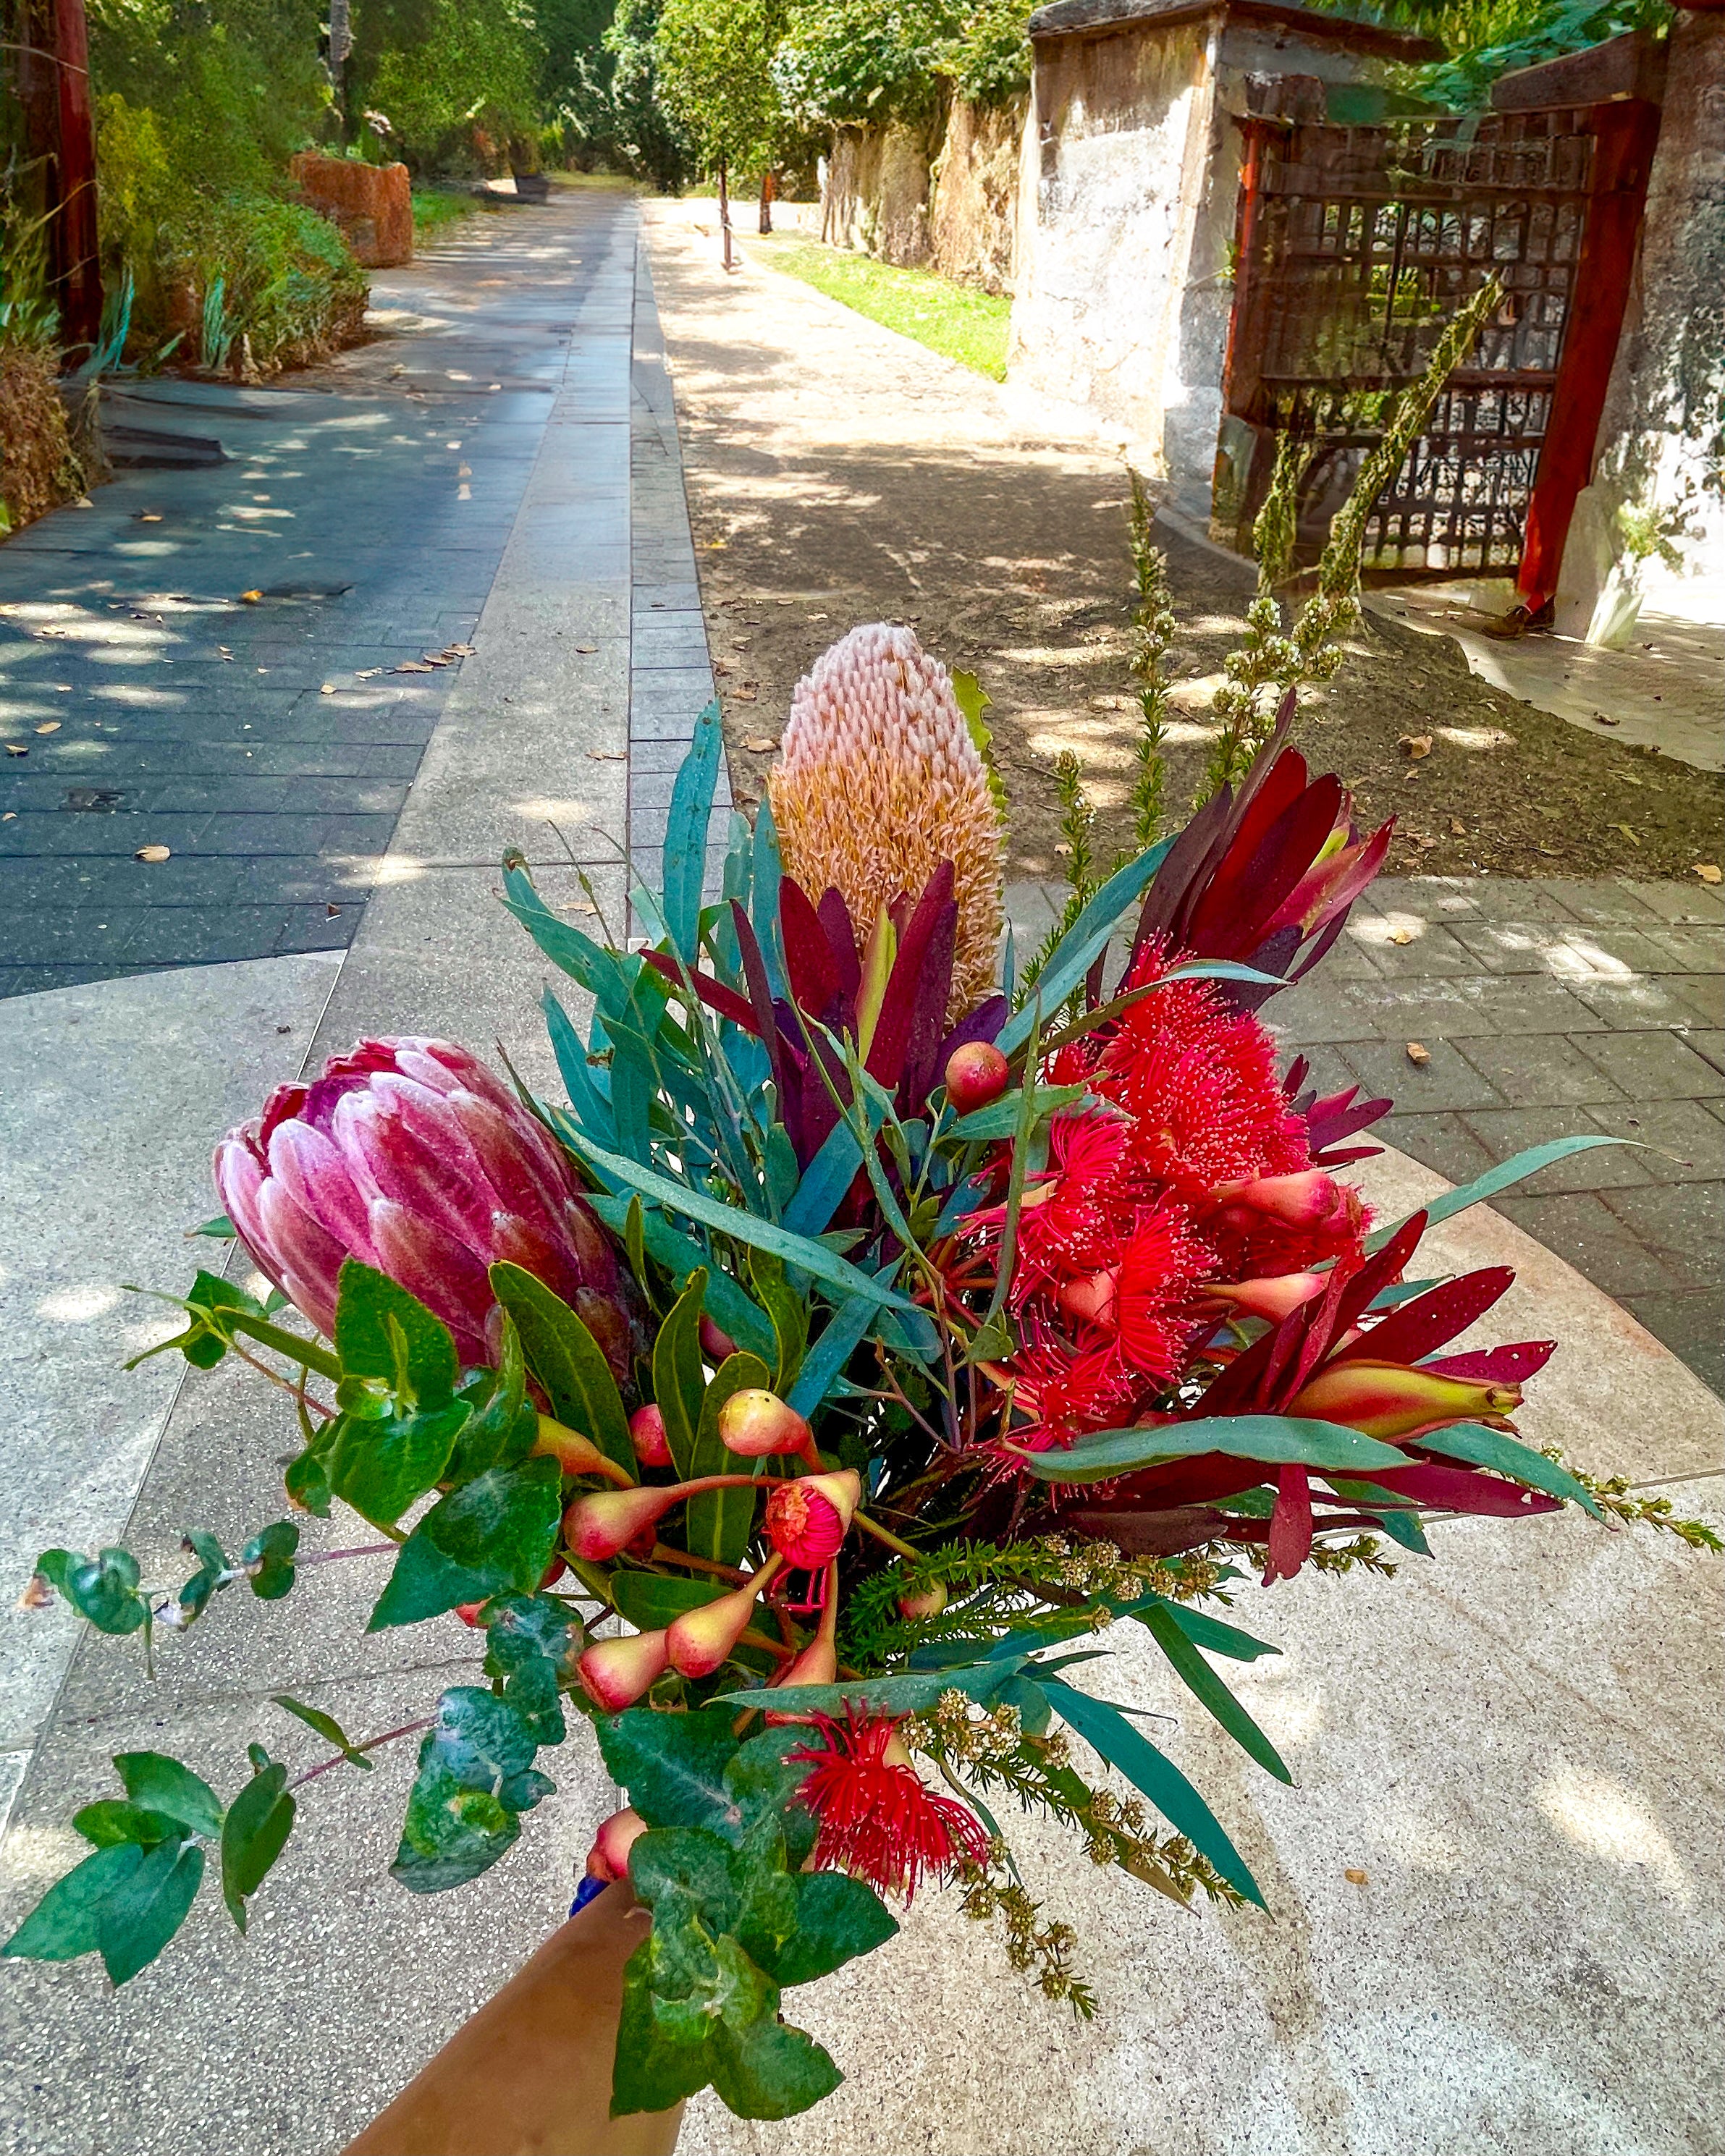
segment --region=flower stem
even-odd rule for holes
[[[853,1523],[898,1553],[912,1559],[919,1558],[925,1554],[897,1537],[859,1509],[852,1515]]]

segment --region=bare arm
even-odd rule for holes
[[[466,2023],[398,2097],[351,2143],[346,2156],[671,2156],[682,2110],[610,2119],[608,2107],[624,1964],[647,1933],[648,1918],[624,1884],[611,1887],[559,1928],[494,1999]]]

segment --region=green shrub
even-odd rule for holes
[[[225,326],[237,342],[243,339],[254,367],[264,370],[304,363],[352,337],[364,313],[368,288],[365,275],[336,227],[307,207],[260,196],[234,195],[197,205],[176,228],[167,253],[167,266],[196,295],[200,308],[218,278],[222,282]]]
[[[367,72],[364,92],[367,105],[387,116],[393,141],[413,171],[421,173],[449,167],[477,132],[498,143],[537,132],[539,54],[530,16],[516,0],[495,0],[482,8],[462,0],[433,0],[425,8],[423,35],[380,52]]]
[[[1027,24],[1037,0],[983,0],[957,36],[949,41],[941,54],[941,64],[959,95],[974,104],[988,106],[1004,105],[1028,92],[1033,62]]]
[[[882,0],[797,0],[790,13],[788,29],[772,66],[785,109],[806,125],[918,123],[933,118],[942,97],[939,76],[945,50],[965,29],[968,13],[956,0],[899,0],[899,4],[882,5]]]

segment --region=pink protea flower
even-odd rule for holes
[[[362,1041],[310,1084],[278,1087],[259,1120],[231,1132],[216,1149],[213,1178],[229,1218],[256,1265],[322,1332],[333,1335],[340,1265],[350,1255],[382,1271],[418,1298],[449,1327],[465,1363],[489,1361],[488,1327],[495,1302],[487,1273],[491,1263],[509,1260],[542,1280],[580,1314],[620,1378],[626,1375],[641,1325],[639,1294],[558,1151],[533,1118],[480,1060],[456,1045],[431,1039],[399,1038]]]
[[[952,1018],[993,993],[1002,908],[1002,827],[988,774],[957,702],[947,669],[927,654],[910,629],[879,624],[855,629],[824,654],[796,689],[768,788],[785,870],[815,901],[831,886],[844,897],[862,950],[881,911],[903,894],[919,894],[942,860],[952,863],[957,908]]]
[[[843,1722],[819,1713],[812,1717],[822,1743],[787,1754],[787,1760],[810,1766],[797,1796],[819,1823],[814,1858],[816,1867],[842,1869],[883,1892],[901,1895],[908,1907],[924,1876],[946,1881],[965,1862],[981,1866],[987,1859],[988,1837],[979,1819],[962,1803],[929,1790],[918,1776],[891,1717],[861,1712],[852,1704]]]

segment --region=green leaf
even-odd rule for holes
[[[1577,1503],[1595,1518],[1601,1517],[1600,1510],[1586,1486],[1563,1466],[1502,1432],[1484,1425],[1460,1424],[1423,1434],[1409,1441],[1422,1449],[1492,1471],[1559,1499]]]
[[[459,1388],[458,1395],[470,1403],[473,1411],[459,1435],[442,1480],[457,1485],[472,1481],[490,1469],[511,1467],[531,1454],[537,1437],[538,1412],[526,1394],[525,1365],[518,1330],[506,1310],[501,1312],[498,1369],[472,1372]]]
[[[105,1902],[136,1872],[144,1858],[144,1844],[129,1839],[97,1850],[53,1886],[0,1949],[3,1956],[50,1961],[69,1960],[97,1950],[99,1918]]]
[[[663,1322],[652,1352],[654,1400],[660,1408],[674,1466],[680,1480],[691,1477],[706,1381],[700,1351],[699,1332],[706,1273],[698,1269]]]
[[[371,1632],[422,1620],[511,1589],[526,1595],[536,1590],[555,1550],[561,1514],[561,1472],[554,1458],[536,1455],[513,1467],[491,1469],[439,1500],[419,1521],[401,1551],[367,1628]]]
[[[1406,1498],[1369,1481],[1332,1476],[1326,1478],[1333,1494],[1362,1511],[1375,1513],[1379,1527],[1392,1541],[1413,1553],[1430,1557],[1433,1554],[1419,1520],[1417,1508]]]
[[[1024,1665],[1026,1656],[1016,1655],[937,1672],[848,1680],[831,1685],[774,1688],[770,1699],[774,1710],[798,1714],[820,1713],[842,1715],[848,1702],[878,1712],[897,1714],[919,1712],[933,1705],[944,1690],[957,1688],[980,1704],[993,1701]],[[712,1706],[760,1707],[768,1703],[762,1690],[728,1691],[714,1697]]]
[[[1204,1660],[1198,1650],[1164,1605],[1153,1605],[1135,1614],[1155,1638],[1176,1673],[1215,1719],[1260,1765],[1282,1782],[1291,1785],[1293,1777],[1276,1748],[1229,1688]]]
[[[733,2113],[742,2118],[778,2119],[796,2115],[814,2107],[842,2082],[844,2076],[827,2051],[807,2033],[777,2018],[775,1987],[770,2000],[765,1999],[752,2014],[738,2009],[724,2012],[709,2041],[714,2090]],[[734,1984],[737,1965],[747,1961],[739,1946],[723,1938],[716,1943],[721,1969],[727,1980]],[[738,1987],[742,1998],[752,2006],[755,1994]]]
[[[439,1892],[465,1883],[497,1862],[520,1835],[519,1817],[556,1786],[531,1765],[537,1744],[518,1711],[485,1688],[461,1686],[444,1693],[435,1724],[422,1742],[418,1769],[391,1875],[416,1893]]]
[[[296,1811],[295,1799],[286,1789],[288,1770],[284,1763],[273,1763],[257,1772],[229,1806],[223,1826],[221,1848],[223,1895],[228,1908],[242,1934],[247,1930],[246,1900],[254,1893],[280,1855],[291,1830]]]
[[[876,1306],[861,1298],[853,1297],[836,1309],[803,1361],[796,1382],[786,1396],[788,1404],[807,1420],[829,1395],[850,1358],[875,1320]]]
[[[456,1440],[473,1411],[468,1401],[451,1399],[435,1410],[373,1416],[345,1414],[329,1460],[328,1474],[331,1491],[377,1526],[393,1526],[406,1509],[441,1481]]]
[[[966,1142],[1013,1137],[1019,1132],[1024,1101],[1024,1089],[1016,1087],[1001,1095],[996,1100],[956,1120],[942,1135]],[[1031,1129],[1058,1111],[1082,1098],[1088,1089],[1081,1084],[1034,1087],[1031,1097]]]
[[[629,1624],[641,1630],[661,1630],[691,1609],[701,1607],[731,1591],[724,1582],[644,1573],[616,1571],[611,1575],[609,1584],[615,1608]]]
[[[493,1292],[518,1328],[527,1367],[545,1391],[557,1420],[590,1438],[608,1457],[633,1476],[638,1471],[621,1395],[605,1355],[579,1316],[533,1276],[512,1264],[499,1263],[490,1269]]]
[[[751,1488],[739,1486],[704,1492],[688,1501],[685,1509],[685,1547],[689,1553],[735,1567],[742,1563],[756,1512],[757,1493]],[[696,1478],[732,1471],[748,1471],[743,1462],[725,1447],[717,1431],[718,1417],[724,1405],[737,1392],[768,1385],[768,1367],[752,1354],[737,1353],[726,1358],[706,1389],[701,1402],[689,1474]]]
[[[1035,983],[1042,1009],[1052,1014],[1076,992],[1097,957],[1102,952],[1126,909],[1141,897],[1174,842],[1171,834],[1110,876],[1088,902],[1053,952]],[[1004,1054],[1011,1056],[1028,1042],[1035,1019],[1034,998],[1013,1014],[995,1042]]]
[[[1120,1710],[1073,1688],[1057,1676],[1045,1681],[1041,1687],[1060,1717],[1147,1797],[1178,1832],[1185,1836],[1222,1876],[1256,1906],[1265,1907],[1261,1893],[1235,1846],[1209,1808],[1183,1774],[1138,1732]]]
[[[897,1933],[899,1927],[878,1896],[865,1885],[835,1871],[820,1871],[798,1876],[795,1923],[775,1960],[766,1965],[774,1979],[784,1987],[814,1980],[829,1974],[850,1959],[874,1950]]]
[[[188,1232],[191,1236],[232,1240],[237,1239],[237,1232],[230,1219],[224,1213],[211,1218]]]
[[[295,1573],[293,1560],[300,1543],[300,1528],[291,1522],[276,1522],[266,1527],[248,1542],[242,1551],[240,1563],[247,1571],[253,1594],[261,1600],[273,1600],[285,1598],[295,1584]]]
[[[697,2041],[680,2040],[660,2025],[653,1985],[654,1938],[649,1935],[631,1956],[624,1974],[624,1998],[614,2057],[610,2115],[614,2118],[644,2112],[664,2112],[706,2087],[711,2077],[704,2032]]]
[[[185,1838],[184,1823],[163,1813],[146,1809],[126,1800],[109,1799],[85,1806],[74,1817],[72,1824],[77,1832],[99,1848],[129,1842],[147,1846],[162,1840]]]
[[[874,1303],[903,1309],[914,1307],[906,1298],[830,1251],[821,1242],[792,1233],[696,1189],[677,1183],[631,1161],[608,1152],[572,1132],[569,1142],[598,1170],[622,1188],[636,1190],[647,1200],[724,1233],[733,1240],[769,1252],[845,1295],[862,1295]]]
[[[725,1768],[740,1748],[732,1730],[732,1714],[716,1706],[684,1713],[662,1713],[649,1708],[630,1708],[619,1716],[596,1717],[594,1724],[604,1762],[614,1780],[627,1790],[631,1804],[651,1827],[711,1825],[731,1807],[732,1799],[724,1781]]]
[[[227,1558],[214,1536],[193,1530],[182,1538],[182,1547],[200,1558],[199,1570],[182,1585],[177,1597],[182,1623],[188,1625],[202,1614],[218,1588],[225,1584],[223,1576],[228,1569]]]
[[[1233,1458],[1350,1471],[1404,1468],[1409,1464],[1405,1453],[1347,1427],[1319,1420],[1268,1414],[1240,1414],[1156,1426],[1103,1431],[1068,1449],[1035,1452],[1012,1447],[1028,1471],[1045,1481],[1074,1484],[1106,1480],[1160,1462],[1215,1452]]]
[[[175,1758],[151,1751],[117,1755],[112,1762],[132,1803],[167,1815],[180,1822],[187,1832],[213,1839],[221,1832],[224,1809],[213,1788]]]
[[[185,1920],[203,1877],[205,1858],[202,1846],[183,1840],[158,1843],[144,1852],[139,1864],[105,1896],[96,1911],[96,1944],[110,1980],[117,1986],[129,1980],[160,1954]]]
[[[705,707],[696,721],[690,747],[675,780],[663,852],[663,917],[676,948],[690,966],[698,960],[701,900],[706,875],[707,838],[712,803],[722,750],[720,706],[716,698]]]
[[[1423,1208],[1429,1225],[1435,1225],[1491,1197],[1558,1161],[1599,1146],[1638,1145],[1641,1143],[1604,1134],[1558,1137],[1520,1152],[1466,1183],[1436,1197]],[[1406,1224],[1405,1219],[1373,1231],[1364,1245],[1369,1254],[1382,1249]]]
[[[291,1502],[316,1517],[326,1519],[330,1517],[333,1493],[330,1483],[329,1460],[345,1417],[337,1417],[322,1426],[315,1440],[288,1465],[284,1476],[284,1487]]]
[[[503,1698],[516,1709],[540,1745],[561,1744],[567,1733],[560,1689],[585,1638],[580,1626],[566,1607],[546,1596],[501,1595],[489,1602],[485,1610],[487,1645],[485,1672],[489,1678],[505,1680]]]
[[[452,1399],[459,1371],[455,1348],[448,1329],[424,1304],[383,1274],[350,1257],[343,1262],[339,1276],[335,1341],[345,1380],[357,1378],[385,1389],[394,1399],[410,1407],[437,1409]]]
[[[1138,1618],[1142,1621],[1146,1609],[1158,1609],[1191,1640],[1207,1651],[1249,1663],[1266,1655],[1281,1654],[1281,1649],[1187,1604],[1153,1594],[1119,1609],[1117,1614]]]
[[[148,1601],[138,1592],[141,1575],[136,1558],[122,1547],[102,1549],[93,1560],[59,1548],[42,1552],[34,1568],[84,1617],[102,1632],[124,1635],[138,1629],[148,1618]]]
[[[790,1287],[782,1260],[758,1250],[751,1255],[750,1273],[757,1299],[768,1312],[775,1336],[776,1356],[771,1382],[772,1389],[784,1396],[794,1383],[807,1347],[809,1327],[809,1302]]]
[[[709,1268],[704,1307],[717,1325],[743,1349],[766,1358],[775,1352],[775,1337],[770,1321],[749,1295],[725,1271],[711,1270],[710,1255],[688,1234],[674,1227],[657,1209],[644,1212],[638,1198],[596,1196],[590,1200],[594,1210],[617,1234],[631,1235],[631,1222],[638,1223],[640,1250],[669,1273],[677,1292],[683,1291],[696,1268]],[[639,1279],[645,1273],[632,1247],[631,1266]]]
[[[352,1765],[362,1771],[372,1771],[375,1763],[358,1749],[341,1725],[331,1715],[285,1695],[272,1695],[272,1702],[290,1713],[337,1748]]]

